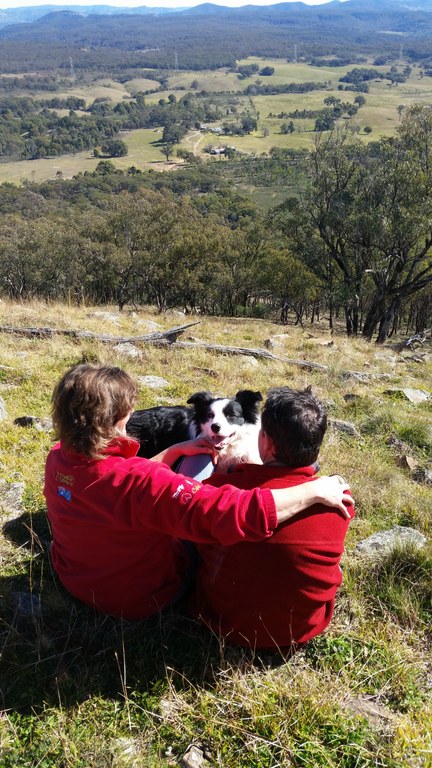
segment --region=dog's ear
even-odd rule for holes
[[[193,420],[195,423],[198,431],[200,431],[199,426],[206,421],[208,417],[208,411],[209,405],[213,402],[214,398],[209,391],[202,391],[194,394],[188,399],[187,403],[193,405]]]
[[[235,399],[241,404],[245,421],[253,423],[257,422],[258,410],[258,403],[264,399],[260,391],[255,392],[251,390],[241,390],[236,393]]]
[[[214,399],[213,395],[208,391],[202,391],[194,394],[187,400],[187,404],[191,404],[195,407],[201,407],[207,405],[213,401]]]

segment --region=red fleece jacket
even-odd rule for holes
[[[130,619],[148,616],[158,611],[170,602],[179,590],[187,564],[183,546],[176,537],[203,543],[233,544],[245,539],[254,541],[270,536],[277,523],[274,501],[269,491],[240,492],[231,486],[215,489],[174,473],[165,465],[135,456],[140,444],[129,438],[119,438],[110,445],[103,459],[89,459],[81,454],[66,450],[58,443],[47,456],[44,490],[53,539],[51,554],[55,570],[64,586],[76,597],[104,612]]]
[[[221,632],[232,643],[260,648],[284,647],[302,644],[321,632],[329,623],[333,613],[335,596],[342,579],[339,565],[349,521],[337,509],[316,505],[279,526],[272,537],[259,543],[241,543],[228,547],[213,545],[200,546],[199,550],[202,560],[197,577],[196,590],[192,607],[194,615],[217,632]],[[228,481],[240,488],[276,488],[292,486],[313,480],[314,470],[312,466],[291,470],[285,467],[242,464],[228,475],[213,474],[206,482],[220,486]]]

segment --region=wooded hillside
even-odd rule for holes
[[[366,2],[362,0],[349,0],[343,3],[329,3],[324,9],[297,3],[282,3],[267,7],[224,8],[207,4],[186,11],[158,16],[126,15],[97,15],[85,17],[70,11],[55,11],[31,23],[7,26],[0,30],[0,38],[3,42],[0,60],[2,71],[26,71],[26,67],[32,69],[38,53],[39,69],[56,66],[66,69],[69,64],[68,57],[72,52],[76,68],[103,65],[109,61],[121,67],[125,65],[173,67],[175,50],[180,68],[200,69],[231,65],[238,59],[249,55],[295,57],[295,44],[300,56],[350,56],[354,54],[398,53],[402,34],[405,53],[417,60],[429,60],[431,56],[428,40],[432,32],[432,13],[390,0],[383,2]]]

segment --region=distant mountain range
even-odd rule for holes
[[[77,5],[47,5],[0,10],[0,26],[3,30],[0,36],[4,39],[38,39],[41,32],[43,41],[48,39],[47,34],[50,29],[53,41],[58,41],[58,32],[72,43],[77,34],[80,38],[79,42],[100,45],[98,29],[113,30],[119,27],[119,19],[130,18],[125,27],[137,30],[147,28],[151,18],[159,29],[164,19],[193,17],[209,17],[246,23],[248,19],[278,25],[301,26],[318,23],[326,27],[342,24],[343,28],[360,33],[381,31],[387,34],[407,34],[416,36],[431,33],[432,0],[333,0],[322,5],[311,6],[301,2],[283,2],[268,6],[250,5],[233,8],[211,3],[205,3],[194,7],[172,8],[155,8],[144,6],[129,8],[100,5],[81,6]]]
[[[285,11],[290,14],[307,13],[311,7],[302,2],[282,2],[271,6],[247,5],[237,9],[211,3],[206,3],[193,7],[186,6],[175,8],[141,6],[137,7],[120,7],[108,5],[55,5],[25,6],[14,8],[0,9],[0,28],[12,25],[34,22],[47,14],[71,12],[83,17],[94,16],[106,16],[131,15],[138,16],[147,15],[156,16],[183,13],[204,15],[209,14],[215,14],[219,15],[241,13],[255,13],[260,14],[263,10],[277,13]],[[346,0],[343,4],[362,13],[369,13],[373,11],[381,13],[389,9],[397,10],[401,13],[409,11],[421,11],[432,14],[432,0]],[[331,1],[313,9],[320,14],[329,12],[342,5],[341,0],[329,0]]]
[[[286,2],[268,6],[250,5],[234,8],[205,3],[192,8],[125,8],[104,6],[40,6],[0,11],[0,72],[13,72],[46,69],[49,58],[52,66],[66,67],[72,53],[76,67],[92,67],[97,50],[99,64],[110,65],[172,68],[174,60],[179,68],[196,69],[235,65],[235,61],[250,55],[269,57],[292,57],[294,50],[309,60],[314,57],[330,56],[338,58],[383,54],[395,58],[399,57],[402,47],[406,58],[432,65],[432,0],[335,0],[321,5],[311,6],[301,2]]]
[[[105,15],[110,16],[122,14],[133,15],[142,15],[146,14],[157,15],[171,13],[186,10],[187,6],[180,8],[161,8],[141,6],[136,8],[134,7],[127,8],[108,5],[58,5],[52,4],[46,5],[0,9],[0,28],[8,25],[26,23],[30,23],[47,14],[67,11],[76,13],[82,16],[97,15]]]

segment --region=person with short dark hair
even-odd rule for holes
[[[264,649],[295,649],[323,631],[330,621],[334,610],[335,596],[342,579],[339,565],[349,521],[338,509],[317,504],[279,526],[271,538],[257,543],[241,543],[228,547],[205,545],[199,546],[200,561],[191,611],[201,621],[226,638],[229,643]],[[262,465],[242,464],[228,475],[213,474],[206,482],[216,486],[229,482],[239,488],[311,487],[317,481],[315,465],[326,429],[327,418],[324,406],[312,393],[310,387],[304,390],[280,387],[270,390],[261,417],[262,425],[258,440]]]
[[[271,438],[274,448],[274,461],[293,468],[311,465],[317,460],[319,452],[327,427],[327,413],[325,407],[312,393],[312,388],[308,387],[304,390],[296,390],[284,387],[270,389],[261,417],[262,436],[266,435]]]
[[[320,486],[305,492],[294,489],[272,491],[259,489],[242,491],[227,485],[220,489],[202,485],[197,481],[175,473],[168,467],[182,455],[213,450],[205,440],[186,441],[163,451],[151,460],[137,457],[139,443],[126,435],[125,426],[136,401],[137,389],[135,382],[127,373],[114,366],[80,364],[67,371],[55,387],[52,402],[53,422],[59,442],[51,449],[46,461],[44,490],[52,536],[51,557],[54,568],[61,582],[73,596],[103,612],[128,619],[142,618],[154,614],[173,602],[181,592],[189,568],[188,551],[179,538],[196,542],[229,545],[244,540],[256,541],[271,535],[278,522],[287,519],[318,500],[337,505],[345,513],[346,487],[326,477]]]

